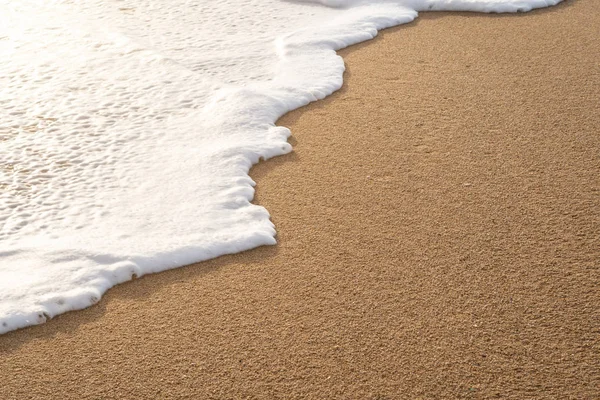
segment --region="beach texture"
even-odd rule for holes
[[[256,202],[268,208],[278,229],[279,244],[146,277],[112,288],[95,307],[59,316],[46,324],[0,335],[0,399],[236,399],[241,398],[382,399],[526,398],[545,399],[599,399],[600,387],[600,1],[569,0],[555,7],[520,15],[488,15],[461,13],[424,13],[413,23],[382,32],[377,39],[341,51],[347,65],[344,88],[328,98],[286,115],[278,123],[292,128],[294,152],[259,164],[251,172],[257,183]]]

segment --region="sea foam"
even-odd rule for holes
[[[493,12],[518,12],[557,4],[561,0],[395,0],[380,1],[340,0],[232,0],[210,1],[168,0],[0,0],[0,333],[43,322],[55,315],[94,304],[109,287],[136,277],[275,242],[275,229],[265,208],[251,203],[255,189],[247,172],[257,161],[290,152],[288,129],[274,124],[283,113],[325,97],[341,87],[345,63],[334,51],[374,37],[380,29],[413,21],[419,11],[446,10]]]

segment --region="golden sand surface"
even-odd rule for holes
[[[376,40],[341,51],[348,65],[344,88],[327,99],[286,115],[279,123],[292,128],[294,153],[256,165],[251,174],[258,184],[256,201],[270,211],[279,233],[279,244],[150,276],[111,289],[97,306],[63,315],[45,324],[0,336],[0,399],[7,399],[419,399],[600,399],[600,1],[569,0],[559,6],[522,15],[488,15],[461,13],[424,13],[416,22],[383,32]]]

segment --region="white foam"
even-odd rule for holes
[[[336,0],[247,0],[200,2],[181,0],[0,0],[0,307],[0,333],[41,322],[65,311],[84,308],[96,302],[109,287],[135,277],[275,242],[275,231],[265,208],[251,204],[254,183],[247,174],[257,160],[291,152],[288,129],[274,125],[278,117],[291,110],[328,95],[341,86],[344,63],[334,50],[374,37],[380,29],[412,21],[422,10],[464,10],[490,12],[517,12],[556,4],[561,0],[410,0],[384,1]]]

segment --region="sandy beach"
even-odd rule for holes
[[[471,13],[424,13],[413,23],[381,32],[379,38],[341,51],[347,66],[344,88],[328,98],[287,114],[278,123],[291,128],[294,152],[256,165],[250,174],[257,183],[256,203],[267,207],[278,230],[278,244],[138,279],[111,289],[95,307],[59,316],[45,324],[0,335],[0,399],[14,399],[420,399],[491,398],[514,399],[599,399],[600,387],[600,1],[568,0],[558,6],[520,15],[487,15]]]

